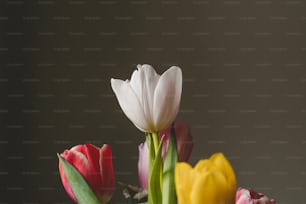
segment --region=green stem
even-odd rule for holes
[[[174,171],[176,163],[178,159],[176,144],[176,138],[175,134],[174,127],[172,127],[167,151],[164,162],[163,171],[163,176],[162,199],[162,203],[165,204],[175,204],[176,202],[176,196],[174,180]]]
[[[151,132],[152,136],[154,145],[155,155],[157,153],[159,144],[158,133],[157,132],[153,132],[152,134]]]
[[[156,133],[148,133],[147,136],[147,142],[149,146],[149,170],[148,191],[148,204],[161,204],[162,202],[161,181],[160,179],[162,175],[162,159],[161,155],[162,151],[162,140],[159,144],[158,138],[158,134]],[[157,149],[155,148],[156,146],[157,144]]]
[[[155,157],[155,152],[152,137],[151,133],[147,133],[146,135],[146,139],[149,151],[149,163],[148,180],[148,204],[153,204],[152,195],[153,192],[152,191],[150,187],[151,186],[151,182],[152,170]]]

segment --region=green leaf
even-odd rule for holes
[[[174,128],[172,127],[170,136],[169,141],[168,147],[165,158],[164,162],[163,171],[163,176],[162,203],[165,204],[176,204],[176,196],[174,180],[174,171],[176,163],[178,159],[176,143],[176,138]]]
[[[74,167],[58,154],[57,155],[61,163],[66,176],[70,186],[71,187],[78,202],[78,204],[100,204],[100,202],[96,196],[87,183],[82,176]]]
[[[160,143],[159,144],[152,166],[150,164],[149,173],[149,177],[148,196],[148,204],[161,204],[162,202],[161,182],[162,163],[162,158],[161,154],[162,152],[162,148],[163,138],[162,138]],[[154,151],[154,147],[151,147],[155,144],[151,144],[154,142],[150,142],[150,145],[149,150],[151,151],[149,152]],[[150,157],[152,154],[150,153]]]

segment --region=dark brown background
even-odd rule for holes
[[[160,74],[173,64],[182,67],[184,80],[181,108],[177,118],[191,124],[195,144],[191,159],[192,165],[198,160],[218,151],[224,152],[234,166],[239,186],[250,187],[277,199],[279,204],[306,204],[306,164],[305,160],[306,148],[305,124],[306,114],[306,56],[306,12],[305,0],[266,0],[250,1],[228,0],[221,1],[211,0],[180,1],[176,0],[160,1],[139,0],[131,1],[108,0],[92,1],[59,1],[51,0],[23,1],[3,0],[0,6],[0,121],[0,204],[28,203],[55,204],[71,203],[59,180],[56,153],[80,143],[92,143],[99,146],[106,142],[112,146],[117,181],[137,183],[136,165],[137,161],[137,145],[144,140],[143,134],[134,127],[123,114],[110,87],[110,77],[127,79],[139,63],[152,64]],[[124,203],[118,188],[112,203]]]

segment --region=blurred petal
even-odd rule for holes
[[[194,180],[194,182],[190,196],[191,202],[193,204],[229,204],[227,199],[225,199],[226,194],[224,192],[228,189],[223,189],[227,186],[226,180],[223,175],[219,172],[209,172],[205,174],[197,174],[197,179]]]
[[[250,193],[249,191],[245,189],[239,188],[236,193],[236,204],[253,204],[253,201],[251,199]]]
[[[145,143],[141,143],[138,147],[139,151],[138,170],[138,174],[140,186],[145,189],[148,189],[148,180],[149,162],[149,150],[146,142],[143,142]]]
[[[188,124],[184,122],[178,121],[177,120],[174,124],[176,139],[177,146],[178,160],[179,162],[188,161],[189,158],[191,154],[193,146],[193,139],[191,135],[190,128]],[[171,131],[171,126],[159,132],[159,137],[160,139],[163,135],[164,136],[163,149],[163,153],[162,151],[163,158],[166,153],[168,148],[168,144]]]
[[[175,169],[175,184],[177,195],[177,199],[179,204],[193,204],[190,199],[190,192],[192,189],[193,178],[192,171],[193,171],[191,166],[187,163],[183,162],[179,163],[177,163]]]
[[[123,111],[126,115],[141,131],[145,131],[149,129],[150,129],[150,124],[149,124],[142,107],[143,107],[141,102],[132,88],[129,82],[116,79],[111,79],[111,85],[114,92]]]
[[[178,156],[178,161],[182,162],[183,161],[188,161],[189,158],[191,154],[193,147],[193,139],[190,130],[190,128],[187,123],[178,121],[177,123],[176,121],[174,125],[175,129],[176,137]]]
[[[270,199],[265,195],[261,193],[258,193],[253,190],[250,189],[250,190],[242,188],[238,188],[237,192],[236,193],[236,204],[276,204],[276,202],[274,199]]]
[[[210,161],[212,161],[216,167],[217,167],[219,171],[223,172],[226,177],[227,181],[233,186],[236,186],[236,180],[234,171],[230,163],[225,157],[222,153],[215,153],[217,154],[213,154],[210,158]]]
[[[180,67],[173,66],[163,73],[160,78],[156,86],[154,94],[154,99],[153,108],[154,118],[153,118],[156,131],[157,130],[161,130],[169,127],[174,120],[178,112],[179,107],[180,103],[182,88],[182,73]]]
[[[211,161],[208,159],[203,159],[199,161],[198,161],[195,167],[193,168],[198,172],[202,172],[213,171],[217,171],[216,165],[215,167],[212,162],[213,161]]]

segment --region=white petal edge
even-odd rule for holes
[[[154,99],[153,108],[154,118],[153,118],[156,131],[157,130],[161,130],[169,127],[174,120],[178,112],[180,104],[182,89],[182,72],[180,68],[176,66],[172,66],[165,72],[161,76],[157,84],[154,95]]]
[[[79,159],[80,157],[80,161],[81,159],[88,170],[89,170],[89,162],[85,155],[82,153],[78,151],[77,151],[73,148],[72,147],[70,151],[69,149],[70,153],[71,153],[75,154]]]
[[[149,126],[146,119],[141,105],[135,93],[131,87],[129,82],[128,81],[124,81],[117,79],[113,79],[112,77],[111,82],[111,86],[116,96],[120,106],[127,117],[133,122],[136,127],[142,131],[146,132],[149,127]]]

